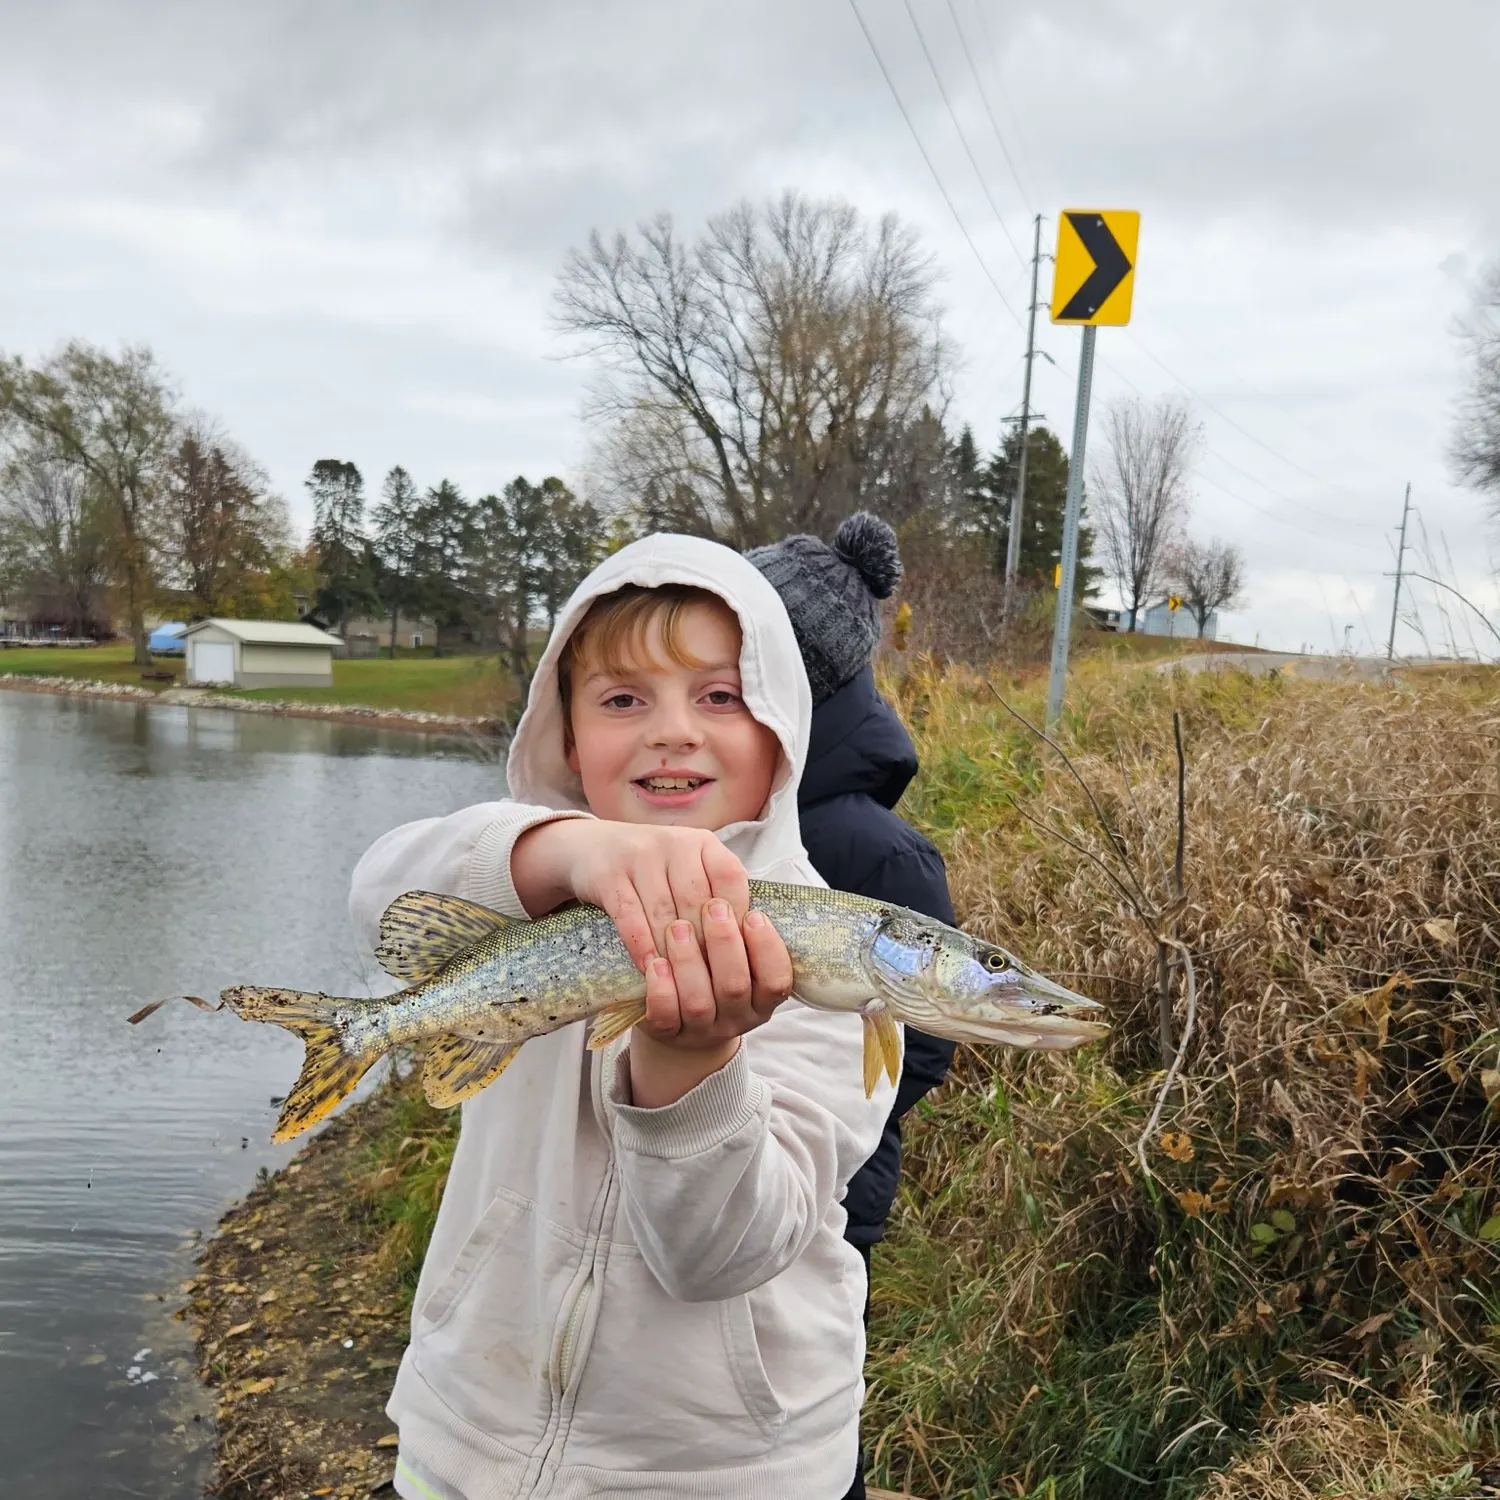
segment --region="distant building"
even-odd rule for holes
[[[1199,638],[1197,621],[1185,605],[1174,611],[1170,609],[1167,598],[1163,598],[1148,606],[1141,614],[1140,632],[1149,635],[1190,639]],[[1209,611],[1201,637],[1208,640],[1217,640],[1218,626],[1218,611]]]
[[[1106,631],[1116,632],[1121,629],[1122,610],[1086,603],[1083,607],[1085,612],[1093,621],[1096,628]]]
[[[388,615],[382,617],[364,616],[351,618],[344,636],[350,656],[372,656],[383,650],[388,652],[391,644],[391,621]],[[437,642],[438,628],[431,619],[416,618],[408,619],[403,617],[399,621],[397,636],[398,649],[417,649],[434,646]]]
[[[277,686],[332,686],[332,651],[343,644],[338,637],[303,623],[209,619],[188,627],[184,637],[186,644],[186,681],[191,684],[220,684],[246,688]]]

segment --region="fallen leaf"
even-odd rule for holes
[[[1477,1231],[1477,1238],[1486,1241],[1500,1240],[1500,1213],[1488,1219]]]
[[[1213,1205],[1210,1195],[1189,1190],[1175,1194],[1177,1201],[1187,1216],[1191,1218],[1198,1218],[1206,1209],[1210,1209]]]
[[[1346,1336],[1351,1339],[1356,1340],[1368,1337],[1375,1333],[1395,1316],[1394,1312],[1388,1311],[1372,1316],[1348,1331]]]
[[[1480,1081],[1488,1103],[1494,1107],[1500,1101],[1500,1070],[1494,1069],[1481,1070]]]
[[[378,1448],[396,1448],[399,1444],[399,1433],[389,1433],[378,1439],[375,1445]]]
[[[1160,1134],[1159,1144],[1163,1153],[1173,1160],[1181,1162],[1188,1162],[1194,1159],[1195,1152],[1191,1137],[1185,1133],[1167,1131]]]
[[[236,1281],[225,1283],[222,1289],[226,1294],[242,1294],[248,1292],[250,1289],[249,1285],[243,1282]]]
[[[1407,1158],[1393,1164],[1383,1176],[1382,1181],[1388,1187],[1394,1188],[1402,1183],[1416,1170],[1418,1163],[1413,1158]]]
[[[266,1305],[276,1302],[279,1298],[279,1292],[273,1289],[262,1294],[257,1300],[259,1305]]]
[[[258,1252],[264,1247],[264,1239],[257,1238],[249,1241],[247,1247],[251,1252]]]
[[[264,1378],[247,1381],[241,1385],[242,1392],[247,1395],[260,1394],[271,1390],[275,1383],[274,1377],[265,1377]]]
[[[1277,1209],[1270,1214],[1270,1222],[1278,1230],[1284,1233],[1292,1233],[1296,1228],[1296,1221],[1294,1216],[1285,1209]]]
[[[224,1337],[229,1338],[243,1334],[251,1330],[253,1323],[252,1321],[246,1321],[233,1326],[226,1330]]]
[[[1446,947],[1457,943],[1456,925],[1451,918],[1438,917],[1430,919],[1423,923],[1424,930],[1438,942]]]

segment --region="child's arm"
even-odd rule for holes
[[[528,908],[517,892],[511,876],[511,852],[520,836],[538,825],[564,819],[587,819],[591,815],[501,801],[477,804],[445,817],[420,820],[403,825],[384,835],[361,857],[352,876],[349,905],[354,924],[373,948],[378,941],[380,917],[392,900],[409,890],[424,890],[462,897],[511,916],[527,916],[549,908]]]
[[[663,1108],[639,1108],[631,1100],[628,1056],[620,1058],[615,1083],[615,1143],[624,1207],[646,1263],[668,1294],[685,1301],[717,1300],[747,1293],[784,1271],[807,1249],[856,1170],[874,1152],[891,1106],[893,1090],[883,1082],[871,1099],[864,1097],[862,1024],[858,1016],[824,1013],[795,1003],[782,1006],[767,1025],[749,1034],[732,1060],[675,1103]]]

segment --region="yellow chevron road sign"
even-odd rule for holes
[[[1066,210],[1060,215],[1051,310],[1051,322],[1089,326],[1124,326],[1130,320],[1140,216],[1137,211]]]

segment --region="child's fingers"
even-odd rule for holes
[[[743,929],[744,943],[753,984],[751,1004],[760,1021],[768,1019],[778,1005],[791,993],[795,978],[792,962],[785,944],[768,918],[760,911],[751,911],[745,919]]]
[[[677,920],[668,927],[666,953],[671,962],[672,974],[676,989],[676,1004],[683,1032],[700,1035],[713,1030],[717,1016],[716,996],[709,969],[692,926],[684,920]]]
[[[627,878],[622,877],[599,902],[614,922],[623,942],[637,966],[644,972],[651,956],[660,950],[643,902],[634,884]]]
[[[666,958],[654,957],[645,965],[647,1016],[640,1025],[663,1041],[675,1036],[681,1031],[681,1019],[678,1001],[678,991],[672,965]]]
[[[743,935],[728,903],[718,897],[705,908],[705,956],[720,1033],[738,1034],[760,1023],[752,1007],[752,975]]]
[[[705,866],[702,847],[695,845],[674,847],[667,863],[666,873],[675,906],[675,916],[691,922],[698,936],[702,937],[702,911],[705,904],[712,898],[713,892]]]
[[[702,862],[713,896],[727,901],[736,920],[742,920],[749,908],[749,881],[747,873],[741,861],[715,837],[705,844],[702,855]]]

